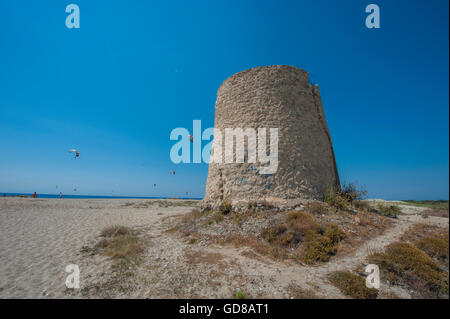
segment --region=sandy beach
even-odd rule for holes
[[[344,298],[341,292],[328,282],[327,275],[333,271],[354,269],[362,264],[370,252],[379,251],[402,236],[413,225],[419,223],[448,228],[448,218],[430,216],[426,219],[420,216],[421,208],[402,206],[403,214],[383,233],[367,241],[351,254],[334,257],[330,262],[313,267],[287,261],[277,262],[254,253],[249,247],[213,244],[207,241],[189,242],[189,237],[168,231],[197,205],[196,201],[132,199],[61,199],[0,198],[0,238],[1,244],[0,267],[0,298],[231,298],[238,289],[244,289],[252,298],[294,298],[292,287],[313,291],[317,298]],[[139,232],[145,243],[143,261],[137,268],[130,281],[115,277],[113,260],[107,256],[83,252],[83,247],[94,247],[103,228],[113,225],[126,226]],[[78,264],[80,269],[80,289],[67,289],[65,285],[66,274],[65,267],[70,264]],[[411,298],[410,292],[401,288],[381,287],[403,298]]]
[[[187,207],[177,207],[165,208],[158,205],[145,205],[144,209],[132,206],[150,202],[150,200],[134,199],[61,199],[0,198],[0,240],[1,244],[0,265],[0,298],[60,298],[67,297],[65,283],[66,275],[65,268],[68,264],[80,262],[79,250],[82,246],[96,239],[103,228],[112,225],[122,225],[132,227],[144,227],[154,225],[156,220],[164,216],[174,215],[186,212],[193,208]],[[81,278],[87,276],[85,268],[80,265]]]

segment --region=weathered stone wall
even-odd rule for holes
[[[278,128],[278,170],[272,175],[259,174],[257,167],[261,167],[260,163],[241,163],[210,163],[209,168],[204,205],[216,207],[227,198],[234,205],[241,206],[248,202],[268,201],[278,206],[284,206],[288,201],[295,204],[298,200],[313,199],[320,199],[327,187],[340,185],[330,136],[325,118],[318,87],[310,85],[308,73],[300,69],[289,66],[267,66],[250,69],[236,74],[224,81],[218,91],[215,109],[215,128],[222,132],[222,144],[225,144],[225,128],[268,128]],[[269,136],[267,136],[267,146],[269,143]]]

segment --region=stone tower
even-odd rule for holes
[[[203,206],[216,207],[224,200],[230,200],[233,206],[243,206],[250,202],[268,201],[276,206],[284,207],[289,206],[295,207],[299,201],[307,199],[321,199],[325,190],[329,187],[339,187],[339,179],[331,140],[322,105],[318,86],[310,84],[307,72],[292,66],[265,66],[242,71],[225,80],[218,90],[215,108],[215,129],[220,130],[223,149],[225,149],[225,128],[253,128],[257,133],[259,128],[267,128],[266,144],[268,153],[273,151],[269,147],[269,128],[278,128],[278,166],[276,171],[271,174],[261,174],[260,169],[265,164],[260,164],[259,153],[256,163],[248,163],[249,147],[256,147],[250,139],[244,138],[245,163],[225,163],[225,150],[219,156],[223,161],[210,162],[205,196],[203,202]],[[218,137],[215,133],[212,154],[216,152]],[[258,147],[260,138],[256,133]]]

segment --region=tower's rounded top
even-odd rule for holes
[[[270,66],[264,66],[251,68],[237,73],[227,78],[222,84],[219,88],[219,93],[223,87],[232,86],[244,82],[253,81],[260,81],[271,80],[278,78],[289,78],[293,81],[297,81],[301,82],[305,85],[309,85],[309,76],[308,72],[296,67],[287,65],[274,65]]]

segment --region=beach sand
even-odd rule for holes
[[[393,220],[393,225],[383,233],[365,242],[351,254],[333,258],[327,263],[312,267],[289,261],[279,262],[257,255],[247,247],[224,246],[200,242],[192,243],[192,237],[178,234],[169,230],[197,205],[197,201],[133,199],[39,199],[6,197],[0,199],[0,298],[232,298],[239,288],[252,298],[296,298],[289,286],[313,291],[318,298],[345,298],[337,288],[330,284],[327,277],[332,271],[351,270],[362,265],[370,252],[380,251],[389,244],[398,240],[408,228],[417,223],[448,227],[449,218],[433,217],[424,218],[419,214],[426,209],[406,206],[402,207],[404,214]],[[143,259],[131,278],[121,277],[117,279],[113,260],[101,254],[83,252],[83,247],[93,247],[101,240],[100,233],[106,226],[121,225],[138,231],[145,244]],[[78,264],[80,271],[80,289],[66,289],[65,282],[69,274],[64,271],[68,264]],[[402,288],[391,288],[384,285],[382,289],[393,292],[401,298],[411,298],[410,292]]]
[[[0,198],[0,298],[67,298],[65,283],[66,278],[69,274],[65,272],[65,267],[70,264],[79,262],[80,258],[79,254],[80,248],[88,243],[96,240],[104,227],[114,225],[120,225],[132,227],[143,227],[155,225],[155,221],[165,216],[175,215],[189,211],[193,207],[175,207],[165,208],[158,205],[144,205],[153,200],[143,199],[51,199],[12,198]],[[81,278],[86,275],[89,270],[80,266]],[[140,204],[144,208],[136,208]]]

